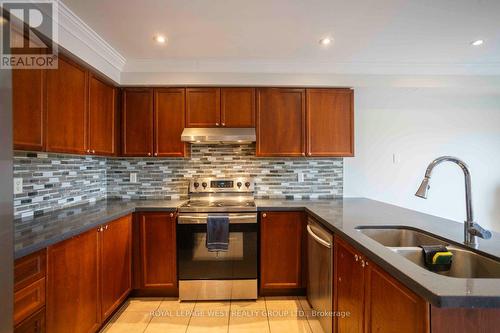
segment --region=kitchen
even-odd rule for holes
[[[420,3],[404,0],[347,4],[339,1],[216,2],[150,1],[138,6],[132,2],[63,0],[48,4],[2,2],[2,54],[14,59],[37,57],[45,61],[41,67],[1,69],[2,99],[1,286],[2,332],[373,332],[493,332],[500,319],[500,178],[499,41],[498,4],[492,1]],[[33,11],[52,24],[38,25]]]

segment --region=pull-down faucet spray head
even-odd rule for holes
[[[430,185],[429,184],[430,178],[426,177],[422,180],[422,181],[420,186],[415,194],[418,197],[425,199],[427,199],[428,191],[430,189]]]

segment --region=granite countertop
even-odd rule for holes
[[[378,226],[382,225],[407,226],[418,228],[437,235],[459,244],[463,242],[463,224],[372,200],[360,198],[311,201],[291,200],[274,200],[256,199],[257,211],[305,210],[331,231],[346,240],[363,253],[368,259],[377,264],[409,288],[436,306],[443,307],[500,307],[500,279],[460,279],[437,275],[418,266],[356,230],[357,226],[367,225]],[[31,219],[15,220],[15,257],[19,258],[53,244],[81,233],[99,225],[136,211],[175,211],[184,201],[155,200],[133,201],[108,200],[57,211],[44,216]],[[491,240],[480,240],[479,251],[500,261],[500,234],[494,232]]]

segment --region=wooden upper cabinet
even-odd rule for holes
[[[352,247],[336,237],[335,239],[334,272],[336,281],[334,282],[335,304],[334,308],[340,311],[349,312],[351,315],[344,318],[335,318],[336,324],[335,332],[347,332],[360,333],[364,332],[364,309],[365,287],[365,272],[364,268],[360,263],[362,259],[360,254]]]
[[[58,63],[58,69],[54,70],[47,70],[47,97],[46,150],[53,152],[78,153],[86,153],[87,116],[88,72],[83,68],[73,62],[60,57]]]
[[[375,265],[370,263],[370,265],[366,266],[367,270],[365,318],[367,332],[397,332],[420,333],[429,332],[429,305],[420,297],[401,284],[381,269]]]
[[[138,88],[136,89],[126,89],[123,91],[122,116],[122,155],[127,156],[153,156],[153,144],[153,90],[146,88]]]
[[[257,90],[257,106],[256,129],[257,139],[256,156],[305,156],[305,89],[287,88],[261,88]]]
[[[111,85],[91,74],[89,82],[89,110],[88,133],[88,142],[87,153],[102,155],[116,155],[116,138],[117,132],[116,125],[116,100],[117,90]]]
[[[255,127],[255,88],[221,88],[221,125],[225,127],[237,127],[244,128]]]
[[[173,213],[160,213],[142,213],[138,214],[139,243],[139,259],[140,267],[134,268],[139,270],[139,274],[135,275],[139,278],[138,288],[144,290],[155,290],[164,294],[167,293],[176,294],[177,290],[177,270],[176,247],[176,215]]]
[[[306,125],[307,139],[307,156],[354,156],[354,145],[353,138],[354,134],[353,103],[353,91],[350,89],[307,89]]]
[[[101,318],[105,319],[126,299],[131,289],[131,285],[132,273],[131,269],[132,249],[132,215],[128,215],[112,222],[104,226],[104,230],[100,232],[101,256],[100,272],[101,278]]]
[[[221,122],[220,111],[220,88],[186,88],[186,127],[219,127]]]
[[[181,136],[185,123],[185,88],[166,88],[164,89],[155,89],[155,105],[154,110],[155,156],[164,157],[184,157],[187,152],[187,145],[181,141]]]
[[[45,71],[41,69],[19,69],[17,70],[12,70],[13,114],[13,133],[14,149],[29,150],[35,150],[40,151],[44,149],[44,127],[45,81]]]
[[[282,291],[289,292],[294,289],[299,289],[303,287],[302,261],[303,237],[306,220],[303,212],[266,212],[261,214],[260,231],[261,242],[260,243],[260,288],[261,294],[271,294]]]
[[[101,321],[99,307],[99,282],[98,266],[99,260],[98,231],[94,229],[87,232],[49,247],[48,252],[47,287],[47,332],[54,333],[65,333],[69,332],[82,333],[94,332],[99,328]]]

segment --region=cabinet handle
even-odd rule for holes
[[[98,232],[102,232],[103,230],[102,226],[97,229]]]
[[[150,156],[151,156],[151,155],[150,151],[147,155]]]
[[[363,260],[361,260],[361,265],[364,269],[365,265],[365,261]]]
[[[267,216],[266,212],[265,214],[264,212],[262,215],[263,218],[266,218]]]
[[[175,216],[174,215],[173,213],[170,213],[170,216],[171,218]]]
[[[158,156],[158,155],[157,151],[154,155],[157,156]]]
[[[219,123],[217,122],[214,124],[217,126],[219,126]]]
[[[95,150],[92,150],[92,153],[95,154]]]
[[[223,121],[222,126],[225,126],[225,123]]]
[[[356,253],[354,256],[355,258],[356,263],[359,259],[358,255]]]
[[[89,153],[90,153],[90,149],[87,149],[86,152]]]
[[[104,228],[104,230],[108,230],[108,226],[107,224]]]

